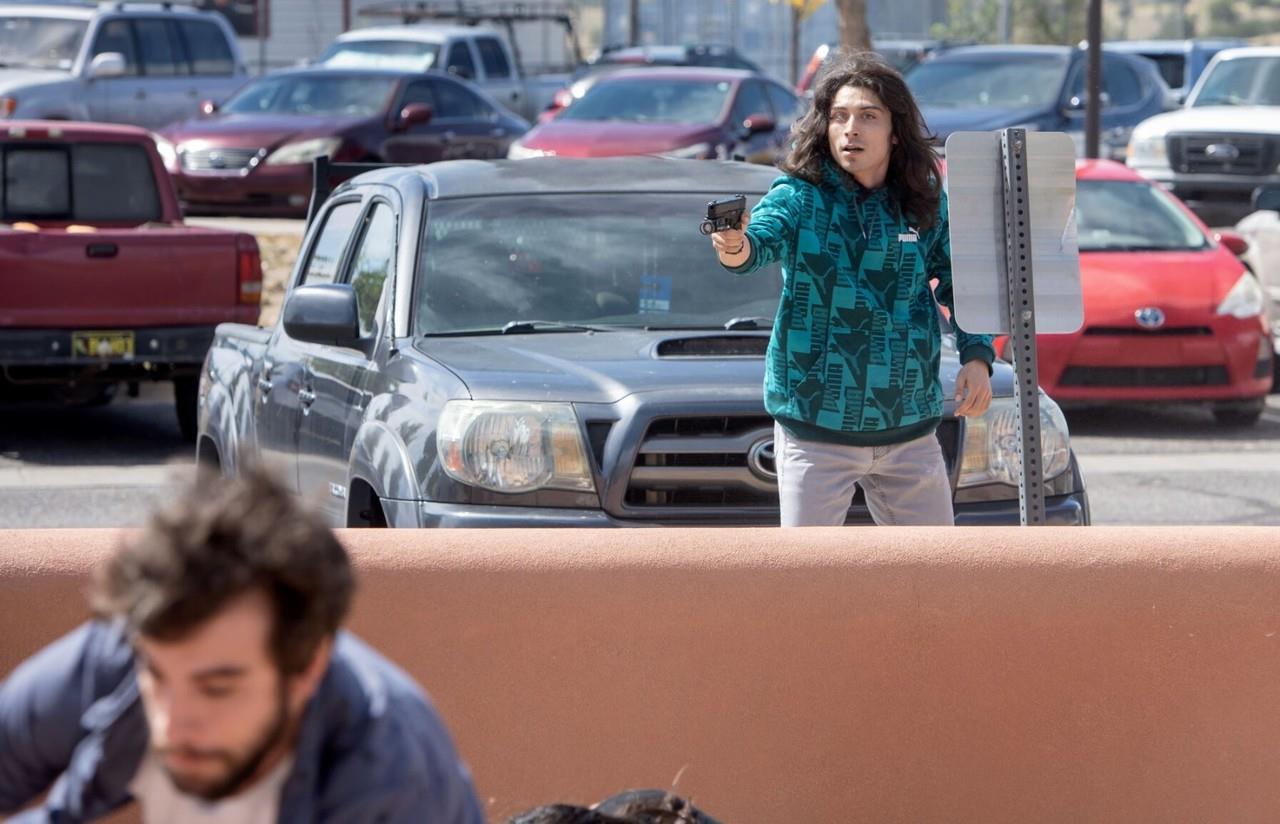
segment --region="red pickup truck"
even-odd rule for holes
[[[195,438],[198,377],[217,324],[229,321],[253,324],[258,320],[262,276],[258,244],[251,234],[184,226],[174,188],[150,132],[138,128],[90,123],[16,121],[0,124],[0,402],[51,397],[74,403],[107,402],[124,383],[134,391],[140,381],[173,381],[178,423],[184,438]]]

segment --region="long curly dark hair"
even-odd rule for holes
[[[780,167],[787,174],[821,185],[826,175],[826,164],[832,162],[828,134],[830,108],[838,91],[845,86],[864,88],[874,93],[890,112],[893,132],[897,140],[891,149],[886,183],[903,213],[922,231],[933,225],[938,211],[941,187],[937,158],[929,142],[931,138],[915,100],[901,75],[874,53],[862,52],[838,57],[816,86],[810,110],[792,127],[792,150]]]

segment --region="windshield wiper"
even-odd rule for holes
[[[543,331],[605,332],[610,330],[606,328],[586,325],[562,322],[541,320],[514,320],[505,324],[501,329],[501,334],[522,334]]]
[[[757,316],[747,316],[743,317],[734,317],[723,324],[724,330],[751,330],[765,328],[771,328],[773,324],[773,318]]]

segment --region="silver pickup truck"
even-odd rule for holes
[[[616,526],[777,524],[778,512],[772,424],[763,407],[764,356],[781,289],[778,269],[740,278],[720,268],[698,226],[709,200],[742,193],[753,203],[767,190],[776,170],[742,163],[637,157],[588,160],[458,161],[371,170],[339,185],[314,213],[276,329],[224,323],[217,332],[200,381],[197,458],[233,476],[247,455],[271,461],[310,500],[321,501],[334,526]],[[1017,424],[1010,367],[996,362],[993,407],[981,418],[957,419],[948,404],[938,435],[951,470],[959,524],[1015,524],[1019,522]],[[1049,398],[1042,398],[1042,461],[1048,520],[1056,524],[1088,524],[1088,502],[1062,415]],[[942,370],[946,397],[951,397],[959,362],[953,347],[944,347]],[[849,510],[848,523],[871,522],[860,496]]]
[[[86,120],[129,124],[154,129],[197,114],[203,100],[221,100],[245,82],[248,75],[233,32],[222,15],[164,4],[34,4],[24,5],[0,4],[0,119]]]

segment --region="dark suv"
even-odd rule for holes
[[[986,131],[1019,126],[1031,130],[1068,132],[1082,149],[1086,99],[1086,50],[1078,47],[1056,46],[973,46],[949,50],[921,62],[905,75],[925,118],[927,127],[936,134],[941,144],[954,131]],[[1101,143],[1103,157],[1123,161],[1131,130],[1142,121],[1168,109],[1173,97],[1152,61],[1126,54],[1105,51],[1102,55]]]

